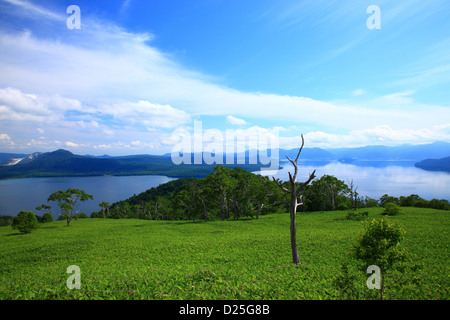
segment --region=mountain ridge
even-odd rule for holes
[[[183,164],[177,165],[172,162],[171,154],[157,155],[144,154],[119,156],[101,155],[103,156],[77,155],[67,150],[59,149],[54,151],[42,153],[38,152],[28,155],[10,153],[6,154],[0,153],[0,160],[3,159],[3,164],[0,168],[0,179],[23,177],[66,176],[113,175],[140,175],[144,174],[163,175],[173,177],[202,177],[212,172],[212,166],[206,164],[204,158],[201,164],[193,162],[195,155],[190,153],[191,164]],[[435,142],[430,144],[414,145],[386,146],[379,145],[354,148],[337,148],[333,149],[311,148],[304,148],[299,160],[331,161],[352,162],[358,160],[363,161],[367,160],[374,161],[409,161],[418,163],[425,159],[440,159],[450,156],[450,143],[444,142]],[[233,164],[229,167],[238,166],[248,170],[258,171],[267,165],[255,164],[250,164],[250,157],[260,154],[254,150],[248,150],[243,153],[233,155]],[[279,149],[279,160],[285,160],[287,156],[294,159],[298,153],[298,149]],[[19,155],[22,159],[11,165],[5,165],[5,157]],[[265,150],[263,154],[269,154],[269,161],[277,154],[271,150]],[[238,158],[245,160],[243,165],[237,162]],[[420,164],[416,167],[424,169]],[[224,154],[224,163],[227,158]]]

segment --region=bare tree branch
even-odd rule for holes
[[[295,158],[295,163],[299,162],[298,161],[298,159],[302,150],[304,145],[304,141],[303,134],[301,134],[302,144],[297,155],[296,160]]]
[[[299,186],[296,191],[296,195],[298,195],[312,180],[316,177],[315,174],[316,170],[314,170],[310,175],[307,181],[306,181]]]
[[[273,177],[272,178],[273,180],[278,186],[282,191],[289,193],[290,191],[288,189],[281,185],[281,183]]]

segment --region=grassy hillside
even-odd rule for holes
[[[193,222],[154,221],[131,219],[82,219],[72,222],[70,227],[66,227],[64,221],[43,224],[30,234],[21,235],[9,227],[0,227],[0,299],[284,299],[342,299],[332,283],[339,273],[342,262],[354,243],[363,227],[360,221],[345,220],[346,211],[298,213],[298,240],[302,266],[293,266],[291,259],[289,236],[289,218],[287,214],[275,214],[263,216],[256,220]],[[413,275],[404,275],[410,277],[416,276],[420,282],[387,292],[387,299],[449,299],[449,235],[450,217],[448,211],[416,208],[404,208],[406,214],[388,218],[397,221],[406,230],[405,247],[415,255],[415,261],[421,268]],[[65,272],[69,265],[78,265],[81,270],[81,290],[68,290],[65,284],[70,275]],[[362,273],[357,280],[361,289],[370,295],[365,286],[367,275]],[[381,219],[381,208],[368,209],[370,218]]]

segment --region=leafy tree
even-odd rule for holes
[[[406,197],[404,196],[400,196],[398,205],[405,207],[410,207],[415,206],[415,203],[421,199],[417,194],[413,194],[411,195]]]
[[[350,191],[349,187],[342,181],[333,176],[329,175],[323,175],[320,179],[313,181],[309,190],[310,204],[313,208],[313,210],[334,210],[338,207],[340,203],[345,204],[340,206],[341,210],[349,207],[346,203],[348,199],[347,195]]]
[[[50,212],[47,212],[43,214],[41,221],[43,223],[49,222],[53,222],[54,221],[53,216]]]
[[[77,213],[73,216],[73,212],[78,201],[82,201],[83,202],[93,198],[93,196],[88,194],[82,190],[69,188],[67,191],[62,191],[60,190],[54,193],[49,196],[48,201],[56,201],[61,210],[61,216],[64,216],[67,222],[67,226],[69,226],[71,221],[74,217],[77,218]]]
[[[13,218],[13,220],[12,225],[13,229],[17,229],[22,233],[31,233],[32,230],[37,228],[38,222],[36,217],[32,211],[26,211],[22,210],[18,215]]]
[[[99,204],[100,208],[101,206],[103,218],[105,218],[109,213],[110,204],[104,201]]]
[[[399,199],[395,197],[391,196],[387,195],[389,194],[384,194],[380,199],[380,204],[383,208],[385,205],[385,204],[390,202],[393,203],[397,204],[399,203]]]
[[[364,199],[362,199],[362,203],[363,207],[368,208],[374,207],[378,207],[380,205],[378,200],[371,198],[367,196],[366,195]]]
[[[407,257],[406,251],[400,247],[400,242],[404,237],[405,231],[393,222],[389,221],[387,217],[379,220],[374,219],[367,224],[363,232],[357,242],[354,248],[354,253],[355,257],[365,263],[365,268],[371,265],[374,265],[379,267],[381,271],[381,279],[380,298],[383,299],[385,283],[384,282],[385,273],[394,267],[394,265],[405,260]]]
[[[253,175],[254,183],[253,188],[254,196],[253,200],[257,211],[256,218],[257,219],[264,209],[278,205],[284,202],[285,200],[284,194],[281,190],[276,184],[267,177],[257,175]]]
[[[445,210],[450,210],[450,204],[448,200],[443,199],[439,200],[437,199],[433,199],[429,201],[428,206],[431,208]]]
[[[229,205],[229,197],[231,193],[232,186],[232,182],[226,167],[221,165],[216,165],[213,170],[213,173],[209,175],[205,178],[207,184],[211,186],[211,188],[215,190],[215,195],[214,200],[217,202],[220,209],[220,219],[222,220],[229,219],[229,212],[230,214]]]

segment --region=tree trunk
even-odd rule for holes
[[[293,262],[296,265],[300,264],[299,255],[297,247],[296,228],[296,218],[297,198],[295,197],[291,197],[290,212],[290,230],[291,246]]]
[[[257,208],[257,212],[256,219],[258,219],[261,211],[262,211],[262,209],[264,205],[263,203],[259,203]]]
[[[293,263],[296,265],[300,264],[298,251],[297,247],[296,230],[296,213],[298,205],[303,205],[303,200],[298,203],[297,198],[298,196],[302,197],[301,192],[315,177],[315,169],[309,176],[308,180],[296,187],[296,182],[298,171],[298,166],[297,164],[299,157],[304,145],[304,139],[302,134],[301,136],[302,140],[302,144],[294,161],[287,156],[286,157],[292,164],[294,167],[294,173],[292,176],[291,172],[288,172],[289,175],[290,189],[285,188],[282,184],[273,177],[272,178],[275,183],[279,186],[283,192],[289,193],[291,197],[289,209],[290,213],[290,225],[291,247],[292,251]]]

